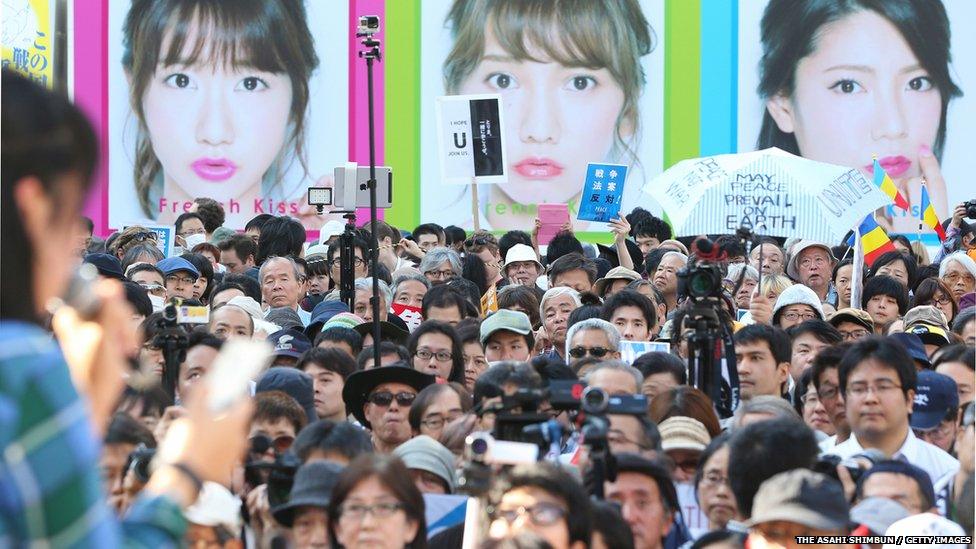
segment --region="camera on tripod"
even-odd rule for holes
[[[717,299],[721,297],[723,290],[723,274],[719,264],[701,261],[691,258],[686,266],[677,272],[678,282],[678,295],[688,296],[694,302],[705,300],[711,298]]]

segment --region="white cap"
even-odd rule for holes
[[[183,512],[188,522],[203,526],[217,527],[222,526],[235,535],[239,532],[241,520],[240,515],[241,501],[222,485],[209,481],[204,483],[197,500]]]
[[[328,220],[320,229],[318,244],[326,244],[327,241],[334,236],[340,235],[344,232],[345,224],[337,220]]]

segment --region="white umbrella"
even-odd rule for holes
[[[775,148],[746,153],[721,155],[681,161],[646,184],[643,190],[657,200],[668,216],[677,236],[732,233],[742,226],[759,234],[789,238],[794,237],[826,243],[838,242],[869,213],[890,203],[891,199],[858,170],[809,160]]]

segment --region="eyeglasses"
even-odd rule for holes
[[[872,386],[865,384],[855,384],[847,387],[847,394],[858,398],[862,398],[866,397],[868,393],[872,391],[879,397],[887,393],[890,393],[903,387],[900,385],[888,382],[885,382]]]
[[[559,506],[551,503],[544,502],[540,502],[530,506],[522,506],[512,509],[496,509],[492,515],[494,519],[503,519],[510,524],[514,522],[521,516],[528,516],[531,522],[535,525],[540,527],[551,526],[566,516],[567,511]]]
[[[711,487],[719,486],[728,485],[729,478],[713,471],[705,474],[701,479],[700,484],[706,486],[713,486]]]
[[[439,362],[447,362],[453,359],[453,353],[446,351],[442,351],[432,352],[428,349],[422,348],[415,351],[414,356],[423,360],[429,360],[433,357]]]
[[[820,402],[820,398],[818,393],[814,391],[810,391],[802,396],[801,401],[804,406],[814,406]]]
[[[451,422],[460,417],[460,414],[453,414],[446,416],[438,416],[421,420],[421,424],[430,429],[441,429],[446,424]]]
[[[947,283],[950,287],[961,279],[968,284],[973,284],[976,280],[973,275],[967,274],[962,274],[954,272],[946,274],[943,278],[943,281]]]
[[[352,262],[354,267],[363,267],[367,265],[367,261],[362,258],[358,257],[354,257]],[[329,269],[340,266],[340,260],[337,258],[333,258],[335,259],[325,261]]]
[[[136,233],[130,237],[130,242],[143,242],[147,240],[151,240],[156,241],[158,237],[157,233],[150,231]]]
[[[252,449],[258,448],[263,454],[263,448],[273,449],[277,455],[285,452],[290,449],[296,437],[284,435],[271,439],[265,435],[260,434],[250,438],[250,444]],[[260,443],[257,441],[265,441],[267,442]]]
[[[820,266],[824,265],[828,263],[828,258],[821,256],[815,257],[809,257],[802,259],[804,260],[799,261],[798,265],[803,268],[806,268],[814,264]]]
[[[580,346],[570,349],[569,352],[570,356],[574,358],[582,358],[588,354],[597,358],[601,358],[614,351],[603,347],[595,347],[589,348]]]
[[[492,237],[484,235],[479,235],[466,239],[464,242],[464,246],[466,249],[475,246],[482,246],[490,244],[497,244],[497,241]]]
[[[607,438],[607,442],[614,445],[627,444],[632,444],[642,450],[647,450],[652,449],[650,446],[631,439],[625,435],[622,431],[615,429],[608,430]]]
[[[934,428],[924,430],[920,429],[912,429],[916,437],[926,441],[935,440],[943,440],[949,438],[952,434],[954,427],[953,422],[948,422],[944,421]]]
[[[205,234],[205,230],[201,228],[202,229],[189,229],[182,231],[177,234],[182,237],[191,236],[197,234]]]
[[[154,283],[140,283],[138,284],[150,294],[156,295],[165,294],[165,287],[161,285]]]
[[[811,312],[807,313],[799,313],[791,311],[792,312],[787,312],[782,315],[785,320],[790,321],[795,321],[798,319],[802,319],[803,321],[812,320],[818,318],[816,314]]]
[[[404,505],[398,502],[384,502],[370,505],[360,504],[343,504],[340,508],[340,520],[350,520],[355,521],[362,520],[367,514],[371,514],[377,518],[383,518],[390,517],[398,511],[404,509]]]
[[[840,333],[844,341],[847,341],[859,339],[865,337],[869,335],[869,332],[866,330],[861,329],[861,330],[846,331],[840,330]]]
[[[939,305],[944,306],[952,304],[952,299],[947,296],[943,296],[940,298],[934,298],[929,301],[929,305]]]
[[[446,279],[454,276],[454,270],[447,270],[437,271],[431,270],[433,271],[427,271],[424,273],[428,278],[441,279]]]
[[[388,391],[384,391],[380,392],[376,392],[369,395],[367,400],[373,404],[382,407],[389,407],[395,398],[398,406],[407,407],[411,406],[417,396],[415,393],[401,392],[394,394]]]
[[[822,401],[834,399],[838,396],[838,388],[834,387],[829,387],[827,388],[821,388],[818,392],[819,399]]]
[[[698,459],[694,458],[690,458],[679,461],[674,461],[675,467],[680,469],[686,473],[692,475],[697,471],[698,465]]]
[[[165,279],[167,283],[180,283],[186,285],[192,285],[197,279],[185,276],[181,277],[176,275],[168,275]]]

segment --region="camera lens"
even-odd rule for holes
[[[599,414],[604,412],[608,405],[609,396],[603,389],[596,387],[589,387],[583,391],[581,399],[582,405],[584,412],[591,414]]]
[[[712,294],[715,290],[712,276],[709,271],[701,270],[696,270],[689,276],[688,287],[689,292],[692,296],[699,297],[706,297]]]

